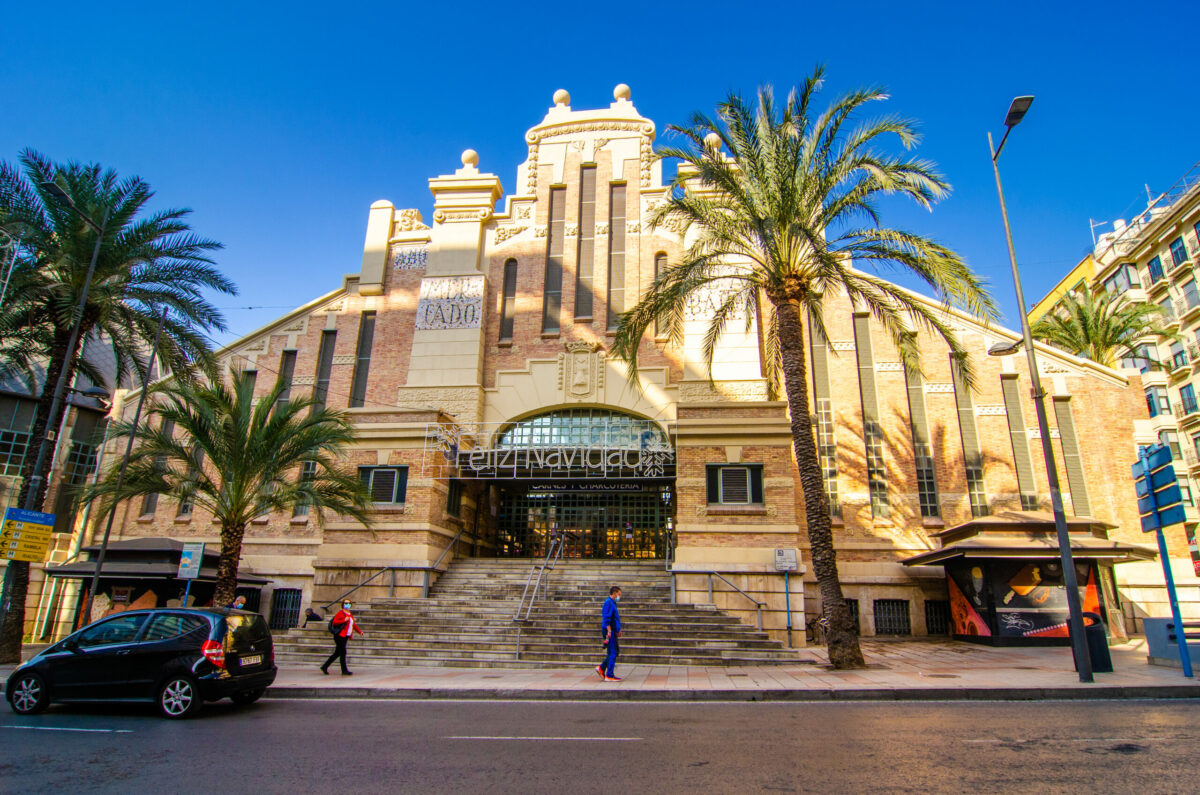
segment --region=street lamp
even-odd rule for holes
[[[1087,649],[1076,575],[1062,500],[1057,470],[1053,454],[1044,400],[1046,394],[1041,384],[1023,293],[997,162],[1001,150],[1011,130],[1022,120],[1033,101],[1033,96],[1022,96],[1013,99],[1005,119],[1006,130],[998,148],[993,145],[992,134],[988,132],[989,147],[998,191],[1022,331],[1022,340],[1017,343],[994,346],[989,355],[1001,355],[1015,353],[1020,344],[1024,343],[1031,384],[1031,393],[1034,401],[1048,480],[1069,611],[1068,624],[1075,666],[1081,683],[1094,681],[1090,657]]]

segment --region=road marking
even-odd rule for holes
[[[1078,743],[1119,742],[1139,742],[1174,741],[1176,738],[1130,738],[1111,737],[1107,738],[1044,738],[1022,739],[968,739],[967,743],[994,744],[1032,743],[1036,742],[1055,743],[1071,742]]]
[[[133,733],[133,730],[108,729],[86,728],[52,727],[12,725],[2,725],[0,728],[25,730],[46,731],[80,732],[91,733]]]
[[[640,741],[644,738],[636,737],[565,737],[543,736],[447,736],[442,739],[467,740],[507,740],[530,741],[578,741],[601,742],[621,742]]]

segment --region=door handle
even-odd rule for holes
[[[131,649],[124,649],[117,652],[116,653],[117,656],[127,655],[131,653]]]

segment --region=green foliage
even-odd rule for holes
[[[119,380],[146,373],[146,354],[162,308],[168,309],[160,347],[160,358],[175,371],[211,356],[205,332],[225,330],[222,314],[203,296],[206,290],[235,295],[236,286],[216,269],[210,256],[221,244],[192,234],[186,219],[190,210],[172,209],[150,212],[146,207],[154,195],[148,184],[136,177],[122,178],[96,164],[56,163],[29,149],[20,156],[21,168],[0,161],[0,223],[22,238],[22,245],[0,315],[0,364],[11,372],[28,373],[33,364],[55,359],[85,372],[95,383],[113,388],[96,368],[65,348],[98,234],[65,203],[54,198],[43,185],[53,180],[70,196],[76,207],[105,229],[83,316],[83,337],[103,335],[105,345],[112,348]]]
[[[344,413],[319,406],[312,398],[279,400],[286,386],[278,381],[269,393],[254,399],[254,379],[236,372],[230,386],[218,379],[189,378],[164,380],[150,387],[147,415],[136,430],[126,421],[114,423],[111,438],[135,437],[135,447],[119,489],[116,466],[84,494],[84,502],[99,501],[105,506],[157,492],[211,513],[222,528],[223,556],[231,539],[239,550],[244,529],[255,517],[308,504],[322,524],[325,511],[352,517],[368,525],[369,494],[355,473],[344,472],[337,463],[355,439],[354,428]],[[311,477],[300,478],[300,468],[307,461],[315,466]]]
[[[908,197],[927,209],[950,188],[927,161],[892,156],[877,148],[882,138],[893,135],[907,149],[918,141],[912,122],[891,116],[855,123],[855,116],[864,106],[887,98],[880,88],[850,92],[818,115],[812,107],[823,78],[820,67],[779,107],[769,86],[760,90],[755,104],[733,93],[718,107],[716,119],[697,113],[688,126],[668,128],[683,138],[683,145],[662,148],[658,156],[682,161],[669,199],[651,214],[653,227],[670,222],[696,235],[680,261],[669,264],[640,303],[622,317],[614,348],[636,374],[638,342],[658,317],[674,343],[682,342],[684,303],[690,295],[707,286],[719,287],[722,298],[705,335],[704,355],[711,364],[716,345],[734,317],[745,316],[747,325],[758,315],[761,294],[771,300],[762,321],[770,374],[778,376],[780,359],[773,308],[787,301],[803,308],[822,331],[824,295],[843,291],[884,325],[908,366],[918,366],[914,329],[930,329],[945,340],[953,354],[966,358],[944,314],[912,293],[873,274],[855,269],[851,263],[908,272],[920,278],[945,303],[990,321],[997,311],[980,280],[952,250],[926,237],[881,226],[878,203],[887,196]]]
[[[1041,318],[1030,328],[1033,336],[1077,355],[1108,366],[1116,364],[1118,358],[1132,354],[1132,349],[1138,340],[1153,334],[1173,339],[1179,336],[1166,330],[1167,313],[1155,304],[1132,302],[1123,295],[1102,291],[1094,292],[1085,285],[1065,296],[1057,309]]]

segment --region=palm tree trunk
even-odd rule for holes
[[[48,363],[28,447],[22,467],[22,484],[16,505],[23,507],[31,486],[38,447],[48,428],[59,428],[66,409],[65,401],[61,402],[55,417],[49,416],[54,390],[63,367],[75,359],[66,349],[68,339],[67,335],[56,335],[54,350]],[[10,561],[5,572],[3,600],[0,604],[0,664],[20,663],[29,580],[29,562]],[[38,510],[42,509],[48,487],[48,478],[42,477],[33,507]],[[52,453],[44,460],[42,475],[46,475],[53,467]]]
[[[213,600],[213,607],[227,606],[234,600],[237,583],[237,577],[245,529],[244,525],[230,525],[222,524],[220,535],[222,546],[218,564],[216,584]]]
[[[829,503],[825,488],[814,435],[808,398],[804,335],[799,304],[785,299],[775,302],[786,393],[789,406],[794,449],[804,498],[811,559],[822,597],[823,613],[828,622],[827,651],[831,664],[838,669],[863,667],[865,663],[859,644],[857,632],[841,589],[833,544]]]

